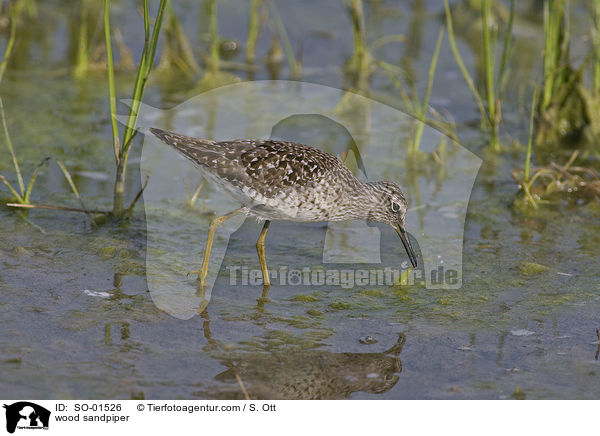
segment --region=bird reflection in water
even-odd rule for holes
[[[214,377],[220,386],[211,386],[209,392],[198,394],[203,397],[223,399],[346,399],[356,392],[379,394],[383,393],[394,387],[398,381],[402,366],[399,356],[407,338],[402,332],[393,346],[384,352],[374,353],[338,353],[314,350],[287,350],[270,353],[235,353],[213,356],[228,368]]]

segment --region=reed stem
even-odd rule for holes
[[[596,97],[600,96],[600,0],[595,0],[594,5],[594,18],[593,41],[593,48],[594,52],[593,63],[593,71],[592,78],[593,84],[592,84],[594,96]]]
[[[462,74],[464,79],[472,93],[476,102],[482,118],[486,121],[489,127],[490,121],[484,106],[482,98],[477,90],[473,81],[464,63],[456,45],[450,9],[447,0],[444,0],[444,4],[446,16],[446,21],[448,29],[448,36],[452,52]]]
[[[104,24],[106,48],[107,66],[108,77],[110,113],[114,153],[116,162],[118,163],[120,158],[120,151],[119,138],[116,109],[116,95],[114,73],[114,67],[112,47],[111,39],[109,5],[109,0],[104,0]]]
[[[528,182],[530,177],[530,169],[532,150],[532,143],[534,124],[534,116],[536,109],[538,88],[537,90],[537,86],[534,90],[532,99],[532,103],[530,113],[529,127],[527,149],[525,166],[524,177],[524,182]]]
[[[218,22],[218,5],[216,0],[209,0],[207,5],[209,20],[209,31],[211,40],[210,45],[210,59],[208,67],[208,72],[214,75],[219,71],[220,67],[219,45]]]
[[[135,80],[131,103],[121,144],[119,144],[116,120],[116,106],[115,89],[109,14],[109,0],[105,0],[104,18],[107,58],[112,133],[116,164],[116,171],[113,195],[113,215],[121,219],[126,211],[124,204],[124,197],[127,163],[131,145],[136,133],[135,128],[147,79],[154,64],[155,55],[167,0],[161,0],[158,9],[151,35],[150,29],[148,0],[143,0],[143,8],[145,41]]]
[[[280,39],[283,44],[284,51],[290,71],[292,77],[296,77],[298,69],[298,65],[291,43],[284,25],[276,6],[275,1],[269,3],[271,10],[271,14],[274,20]]]
[[[502,96],[505,85],[506,79],[506,75],[508,60],[511,50],[512,43],[511,45],[512,30],[514,21],[515,5],[515,0],[510,0],[510,6],[509,19],[505,33],[504,38],[504,42],[500,68],[498,75],[497,84],[497,93],[498,95],[497,100],[502,103]]]
[[[255,62],[255,52],[256,42],[258,38],[259,34],[259,29],[260,25],[259,20],[259,14],[262,0],[251,0],[249,8],[249,25],[246,48],[246,62],[251,63]]]
[[[0,65],[0,82],[2,81],[4,74],[6,70],[7,64],[11,56],[14,46],[16,38],[16,31],[17,23],[20,13],[20,2],[9,5],[10,28],[10,32],[9,36],[5,50],[4,57]]]
[[[417,152],[419,148],[425,123],[425,119],[428,107],[433,83],[442,40],[444,35],[445,28],[442,26],[438,35],[434,52],[429,69],[427,86],[420,111],[419,112],[419,118],[411,151],[413,154]]]
[[[88,51],[88,36],[87,13],[87,6],[88,0],[81,0],[80,8],[81,6],[80,23],[77,57],[74,73],[76,78],[81,78],[87,72],[89,64]]]
[[[481,10],[482,18],[483,40],[484,63],[486,83],[487,108],[490,128],[490,140],[489,145],[492,150],[498,151],[499,147],[498,140],[498,121],[496,113],[496,105],[494,81],[494,54],[491,49],[491,42],[489,26],[489,18],[490,0],[482,0]]]

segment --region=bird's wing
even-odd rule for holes
[[[239,158],[241,164],[247,176],[253,181],[255,185],[264,187],[262,194],[268,197],[292,190],[300,189],[304,186],[310,187],[323,182],[334,168],[341,167],[346,168],[339,159],[332,155],[311,147],[293,143],[269,140],[257,142],[254,147],[242,153]]]
[[[173,147],[196,164],[239,188],[251,186],[265,196],[270,197],[302,185],[309,185],[322,182],[332,169],[338,168],[347,169],[338,158],[330,154],[309,146],[287,142],[271,140],[236,140],[219,142],[195,138],[151,127],[151,132],[164,142]]]
[[[221,184],[221,188],[250,208],[262,211],[266,214],[282,207],[289,207],[288,215],[293,215],[302,202],[304,186],[309,190],[321,185],[321,190],[335,189],[334,184],[328,182],[335,170],[338,177],[347,174],[349,178],[353,178],[352,173],[337,157],[312,147],[293,143],[271,140],[238,140],[218,142],[194,138],[152,128],[151,132],[164,142],[172,146],[206,172],[210,178]]]

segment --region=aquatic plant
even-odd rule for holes
[[[260,27],[259,18],[260,9],[262,4],[262,0],[250,0],[249,11],[249,23],[247,39],[246,46],[246,55],[245,53],[246,62],[251,63],[255,62],[255,52],[256,44],[259,34]]]
[[[532,142],[534,125],[534,121],[535,109],[537,101],[537,88],[535,87],[532,99],[532,103],[530,111],[529,128],[527,148],[526,157],[524,177],[524,181],[527,183],[530,177],[530,170],[532,151]]]
[[[534,181],[530,180],[532,149],[534,123],[534,119],[536,108],[538,91],[536,87],[533,94],[530,112],[529,129],[526,155],[525,162],[525,168],[521,179],[519,172],[513,172],[513,178],[518,182],[520,187],[523,189],[525,197],[530,204],[535,208],[538,208],[535,200],[531,194],[531,188]]]
[[[594,8],[592,16],[593,18],[592,41],[593,45],[593,69],[592,76],[593,80],[592,83],[593,95],[596,97],[600,97],[600,0],[594,0]]]
[[[405,110],[417,120],[416,126],[409,144],[409,156],[414,157],[419,149],[424,127],[426,123],[431,125],[453,139],[457,141],[456,127],[454,123],[445,119],[438,111],[429,106],[429,102],[435,76],[439,54],[445,31],[445,29],[442,25],[439,32],[428,72],[426,88],[422,102],[416,89],[416,84],[410,77],[408,77],[410,90],[408,92],[402,82],[398,79],[397,74],[402,74],[394,66],[386,62],[377,60],[377,65],[382,68],[398,91],[403,101]],[[438,154],[434,151],[433,156],[437,163],[442,162]],[[433,118],[427,119],[427,111],[431,113]],[[439,145],[445,145],[444,140]],[[396,36],[395,40],[400,41]]]
[[[426,89],[422,102],[416,88],[416,84],[408,60],[416,56],[416,47],[420,46],[418,39],[421,19],[417,18],[408,38],[401,34],[388,34],[375,39],[372,43],[368,43],[364,23],[363,3],[359,0],[353,1],[346,0],[345,3],[351,19],[353,34],[353,54],[345,64],[344,69],[348,82],[347,87],[357,92],[374,95],[377,99],[387,100],[386,96],[377,94],[369,86],[369,77],[374,73],[380,70],[386,74],[399,93],[404,105],[404,109],[418,121],[409,144],[409,153],[414,157],[416,152],[419,148],[424,126],[427,122],[452,137],[456,137],[451,126],[439,113],[429,106],[430,97],[442,40],[444,33],[444,28],[440,29],[429,69]],[[404,57],[405,61],[401,67],[377,58],[372,54],[377,50],[390,43],[406,43],[408,47],[406,51],[408,55]],[[351,94],[347,94],[339,105],[338,109],[351,105],[349,99]],[[415,2],[415,16],[419,18],[422,12],[422,2]],[[426,119],[429,110],[435,119]],[[407,81],[410,92],[406,90],[403,81]]]
[[[14,187],[5,176],[0,174],[0,179],[9,190],[19,204],[30,204],[30,196],[39,172],[42,166],[47,162],[48,158],[42,159],[35,168],[26,188],[20,166],[13,147],[7,125],[2,98],[0,96],[0,114],[4,137],[4,141],[11,157],[12,163],[16,174],[18,187]],[[9,5],[9,9],[10,31],[3,59],[0,65],[0,84],[2,80],[9,60],[13,51],[16,38],[17,23],[22,9],[23,4],[22,0]]]
[[[444,29],[443,25],[439,32],[434,52],[429,69],[427,86],[418,116],[418,121],[414,138],[409,149],[409,152],[414,154],[418,151],[425,123],[426,114],[429,106],[429,102],[439,54],[442,40],[444,35]],[[415,92],[415,97],[418,103],[418,97]]]
[[[0,173],[0,179],[9,190],[14,197],[18,204],[26,205],[30,204],[30,196],[39,172],[42,167],[50,158],[43,158],[37,165],[34,170],[26,188],[18,160],[15,153],[7,126],[2,98],[0,96],[0,114],[3,130],[5,143],[9,152],[16,175],[17,179],[18,187],[15,187]]]
[[[167,17],[163,31],[163,46],[161,59],[157,69],[164,71],[169,71],[175,68],[179,70],[187,76],[192,76],[200,72],[200,68],[197,63],[192,50],[190,43],[183,30],[181,23],[174,10],[171,2],[168,2],[167,11]]]
[[[524,178],[519,170],[513,171],[512,176],[520,185],[523,189],[526,201],[534,208],[537,209],[539,203],[552,203],[551,196],[556,193],[568,193],[571,197],[580,198],[586,200],[593,200],[600,201],[600,176],[596,170],[584,166],[572,165],[579,154],[579,150],[575,150],[566,163],[562,166],[553,162],[547,166],[532,168],[532,176],[527,182],[523,182]]]
[[[30,200],[32,192],[40,170],[50,159],[49,157],[42,158],[33,171],[26,188],[20,166],[13,147],[6,121],[5,112],[1,96],[0,98],[0,116],[2,124],[5,142],[11,158],[16,175],[18,187],[14,187],[7,179],[4,175],[0,174],[0,179],[9,190],[13,196],[13,202],[6,203],[6,206],[17,208],[38,208],[84,212],[90,216],[91,213],[107,213],[104,211],[99,211],[87,209],[82,200],[69,172],[62,162],[58,161],[57,163],[65,177],[72,191],[81,204],[82,208],[73,208],[61,206],[49,205],[32,204]],[[33,226],[43,232],[43,229],[28,220],[24,214],[19,215]]]
[[[106,47],[111,123],[116,169],[113,199],[113,215],[117,218],[122,218],[131,211],[136,201],[141,195],[141,190],[128,208],[124,207],[124,197],[127,163],[133,140],[137,132],[135,127],[146,83],[154,64],[155,54],[167,0],[161,0],[153,26],[152,33],[150,33],[150,24],[148,0],[143,0],[143,10],[145,37],[144,45],[135,80],[132,96],[132,101],[121,141],[119,141],[119,134],[116,117],[116,98],[111,38],[109,0],[104,0],[104,23]]]
[[[600,106],[600,39],[598,28],[600,18],[600,2],[594,1],[594,10],[591,15],[593,26],[591,38],[592,44],[592,53],[576,68],[572,67],[569,53],[570,43],[570,32],[569,23],[570,19],[569,4],[566,0],[550,0],[544,3],[544,48],[542,90],[542,97],[539,103],[535,143],[541,145],[573,144],[582,141],[582,145],[588,143],[597,144],[597,137],[600,133],[600,118],[597,113]],[[591,88],[586,87],[584,73],[591,60]]]
[[[183,182],[185,190],[186,196],[186,203],[187,207],[192,208],[193,208],[195,204],[204,185],[204,182],[200,182],[197,187],[192,194],[190,191],[188,184],[184,178]]]
[[[81,78],[89,68],[88,41],[88,30],[87,13],[89,0],[82,0],[80,3],[80,9],[81,7],[79,24],[80,24],[78,39],[78,46],[76,64],[74,72],[76,78]]]
[[[270,10],[270,14],[273,18],[279,39],[282,43],[284,52],[288,63],[290,74],[293,79],[299,79],[301,74],[301,63],[294,53],[289,37],[275,3],[274,1],[269,3]]]
[[[490,19],[490,0],[481,0],[482,37],[483,43],[484,68],[485,86],[485,103],[467,69],[461,56],[456,44],[452,17],[448,1],[444,0],[447,27],[452,52],[464,79],[475,99],[484,125],[489,133],[489,149],[496,151],[500,150],[499,137],[499,127],[502,121],[501,114],[501,99],[506,77],[508,57],[510,52],[512,29],[514,18],[514,0],[511,0],[510,12],[503,40],[503,50],[501,58],[501,62],[497,76],[495,72],[496,68],[495,61],[495,48],[497,44],[497,36],[491,34],[489,25]]]
[[[570,37],[569,26],[569,12],[565,0],[552,0],[544,2],[543,8],[544,22],[544,46],[543,69],[543,90],[540,111],[547,111],[550,107],[557,93],[562,88],[567,84],[570,74],[568,70],[569,58],[569,41]]]
[[[208,18],[208,37],[209,44],[208,53],[203,53],[203,57],[205,65],[205,70],[201,79],[197,84],[196,88],[198,92],[203,92],[214,88],[220,86],[240,81],[236,76],[227,72],[222,70],[222,64],[221,53],[228,51],[221,49],[227,46],[227,40],[221,38],[219,34],[218,21],[218,2],[215,0],[207,0],[205,5],[206,15]]]
[[[20,14],[22,7],[22,0],[17,2],[9,5],[9,11],[10,31],[3,59],[0,65],[0,83],[1,83],[9,60],[13,51],[14,46],[16,38],[16,32],[17,24]]]
[[[364,24],[364,17],[362,0],[351,0],[347,2],[347,8],[351,17],[353,37],[353,53],[345,66],[346,73],[351,79],[353,86],[360,90],[366,88],[366,81],[368,77],[373,70],[374,66],[372,60],[372,56],[367,46]]]
[[[537,106],[537,99],[538,91],[536,87],[533,94],[529,124],[529,132],[524,170],[516,170],[512,172],[512,177],[523,191],[525,203],[537,209],[540,202],[550,202],[549,197],[555,192],[563,192],[585,198],[600,200],[600,176],[594,169],[573,165],[579,154],[579,149],[573,152],[565,165],[561,166],[553,162],[546,166],[531,168],[531,162],[533,142],[534,118]]]
[[[218,6],[216,0],[208,0],[206,7],[209,18],[210,47],[209,53],[209,57],[207,61],[207,73],[211,75],[216,75],[219,70],[219,64],[220,60],[219,51],[218,17]]]

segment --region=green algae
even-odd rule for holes
[[[319,301],[319,298],[318,298],[313,295],[310,295],[299,294],[292,296],[289,301],[302,302],[315,302]]]
[[[547,266],[543,265],[533,262],[522,262],[518,268],[520,273],[525,276],[531,276],[538,275],[545,272],[549,269]]]
[[[328,307],[333,310],[342,311],[348,311],[353,309],[354,308],[351,304],[341,301],[336,301],[329,304]]]

